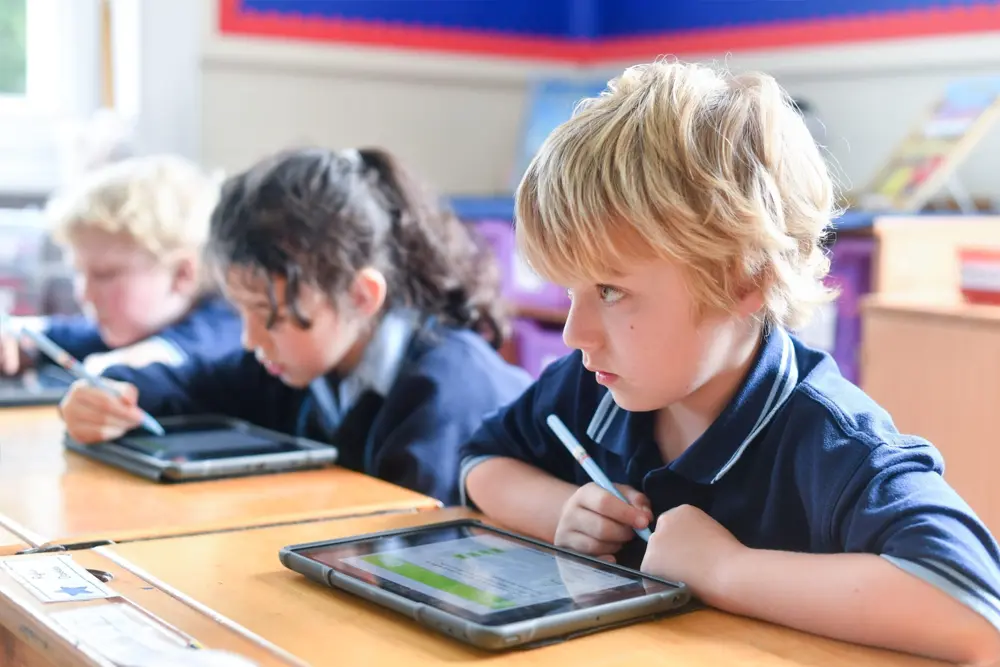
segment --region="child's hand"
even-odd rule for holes
[[[687,505],[682,505],[665,512],[658,518],[655,529],[649,541],[641,567],[641,571],[670,580],[686,583],[695,595],[707,603],[718,606],[714,601],[719,595],[724,572],[729,563],[747,549],[729,531],[700,509]]]
[[[88,444],[114,439],[139,425],[142,420],[142,414],[137,406],[138,392],[137,388],[129,383],[104,381],[114,386],[125,398],[120,398],[103,389],[94,386],[84,381],[78,381],[73,384],[60,404],[60,411],[69,435],[78,442]]]
[[[26,354],[22,343],[18,340],[18,336],[8,332],[0,333],[0,376],[14,376],[24,371],[26,367],[31,365],[31,360]]]
[[[597,556],[613,562],[615,553],[635,537],[634,529],[646,528],[653,519],[649,500],[640,492],[626,485],[615,485],[631,504],[627,504],[594,483],[589,483],[576,491],[564,504],[555,535],[555,544],[581,553]]]

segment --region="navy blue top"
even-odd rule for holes
[[[212,296],[200,300],[184,318],[146,339],[141,343],[161,342],[169,346],[174,363],[182,363],[191,357],[218,357],[239,349],[242,329],[241,320],[233,308],[222,297]],[[89,355],[107,353],[112,351],[102,339],[96,323],[82,315],[68,316],[53,316],[46,323],[43,333],[74,357],[82,361]]]
[[[899,433],[887,413],[858,388],[843,378],[831,356],[807,347],[780,329],[766,336],[747,378],[729,405],[705,433],[678,458],[666,464],[654,439],[654,412],[634,413],[620,409],[582,364],[579,351],[551,365],[521,399],[489,419],[463,449],[462,488],[469,470],[489,457],[502,456],[523,460],[565,481],[581,486],[591,480],[544,424],[551,412],[559,416],[613,482],[628,484],[648,495],[655,516],[684,503],[703,509],[748,547],[814,553],[864,552],[880,555],[974,608],[1000,629],[1000,553],[993,537],[969,507],[944,480],[942,455],[924,439]],[[625,560],[637,565],[646,545],[636,538],[622,550]]]
[[[530,384],[530,378],[522,369],[509,365],[477,334],[424,321],[407,328],[406,322],[387,316],[354,373],[343,379],[333,375],[313,383],[309,389],[293,389],[268,373],[250,352],[235,353],[209,363],[201,359],[177,368],[155,364],[140,370],[113,366],[104,375],[135,384],[139,389],[141,406],[155,416],[214,413],[240,418],[263,427],[337,445],[339,452],[338,464],[435,497],[447,505],[459,503],[459,448],[480,425],[484,416],[512,401]]]

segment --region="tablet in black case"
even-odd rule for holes
[[[629,569],[570,552],[471,520],[461,520],[349,538],[289,546],[280,551],[280,561],[288,568],[322,584],[348,592],[401,613],[429,627],[474,646],[491,650],[532,646],[629,623],[680,609],[691,600],[685,585],[651,577]]]
[[[221,416],[206,415],[162,418],[161,422],[167,435],[159,436],[137,429],[116,440],[92,445],[83,445],[67,437],[66,447],[75,452],[156,481],[183,481],[297,470],[332,465],[337,459],[337,450],[333,446],[265,429],[237,419]]]

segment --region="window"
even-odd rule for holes
[[[64,128],[90,115],[98,107],[100,96],[99,49],[99,4],[94,0],[0,0],[0,193],[19,195],[47,194],[61,179]]]
[[[22,96],[26,93],[27,73],[27,0],[0,0],[0,95]]]

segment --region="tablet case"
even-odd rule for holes
[[[525,536],[500,529],[472,519],[460,519],[352,537],[286,546],[279,551],[279,558],[285,567],[323,585],[344,591],[402,614],[433,630],[479,648],[494,651],[516,648],[536,648],[543,645],[696,608],[688,587],[682,583],[669,581],[643,574],[645,578],[673,586],[674,590],[654,595],[610,603],[537,619],[498,626],[482,625],[366,583],[360,580],[340,573],[333,568],[301,555],[297,551],[370,539],[393,537],[430,529],[472,526],[584,560],[634,576],[636,571],[563,549]]]
[[[322,467],[335,464],[339,451],[331,445],[262,428],[239,419],[215,415],[169,417],[159,420],[169,436],[179,430],[192,431],[192,439],[205,439],[213,434],[195,432],[200,427],[207,430],[224,429],[244,436],[240,445],[245,447],[247,440],[263,440],[282,443],[294,447],[294,451],[213,458],[193,461],[163,459],[149,454],[147,443],[157,438],[143,431],[133,431],[114,441],[89,445],[78,443],[67,435],[65,441],[66,448],[89,458],[120,468],[144,478],[159,482],[178,482],[271,473]]]

